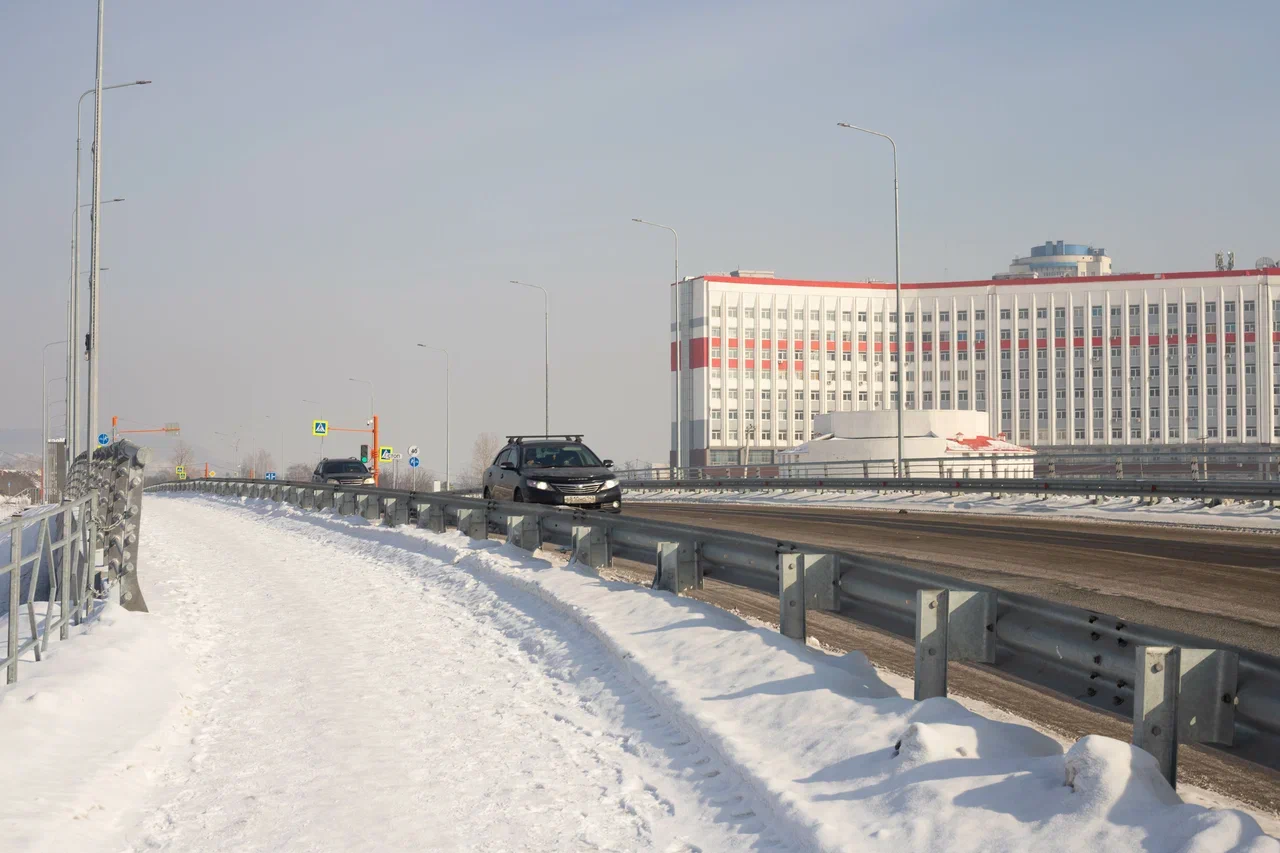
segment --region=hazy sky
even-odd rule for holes
[[[179,420],[188,441],[232,456],[214,431],[240,431],[278,453],[282,424],[291,460],[316,453],[309,418],[358,427],[367,415],[367,389],[347,377],[373,378],[389,444],[422,444],[426,466],[443,468],[443,361],[413,345],[421,340],[453,351],[454,466],[463,466],[478,431],[539,431],[542,423],[542,312],[538,293],[506,284],[513,277],[546,285],[552,292],[552,428],[580,431],[606,457],[665,459],[671,237],[629,221],[639,215],[680,229],[683,274],[761,267],[789,277],[892,279],[892,192],[888,144],[834,127],[842,119],[896,135],[901,158],[904,279],[986,278],[1033,245],[1052,238],[1105,245],[1120,271],[1210,269],[1215,249],[1234,248],[1243,266],[1262,253],[1280,257],[1277,74],[1266,36],[1280,31],[1280,5],[1272,1],[1211,3],[841,2],[313,2],[107,0],[105,83],[153,79],[154,84],[104,95],[104,196],[128,199],[104,209],[101,417],[143,427]],[[0,0],[0,428],[39,426],[39,347],[63,336],[73,194],[75,99],[94,83],[94,0]]]

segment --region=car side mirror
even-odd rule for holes
[[[613,467],[614,461],[610,459],[603,460],[603,465],[606,467]]]
[[[499,467],[503,470],[509,470],[513,471],[517,470],[515,464],[508,461],[503,461]]]

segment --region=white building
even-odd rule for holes
[[[1033,247],[1027,257],[1015,258],[1009,268],[1009,274],[993,277],[999,279],[1046,277],[1052,278],[1096,276],[1111,276],[1111,260],[1106,254],[1104,249],[1081,244],[1067,244],[1060,240],[1055,243],[1049,240],[1042,246]]]
[[[892,283],[783,280],[768,273],[707,275],[685,280],[673,289],[673,312],[678,294],[683,360],[683,464],[766,463],[812,437],[814,417],[829,412],[893,409],[901,366],[906,409],[979,411],[987,415],[986,435],[1004,434],[1019,445],[1052,446],[1217,443],[1259,445],[1280,436],[1276,383],[1280,346],[1280,297],[1270,287],[1280,283],[1280,268],[1265,269],[904,284],[903,341],[900,348],[895,332],[896,308]],[[673,338],[671,364],[674,405],[676,358]]]

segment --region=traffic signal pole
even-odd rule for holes
[[[375,413],[371,420],[372,429],[356,429],[350,428],[328,427],[328,432],[343,432],[372,433],[373,445],[370,454],[372,465],[372,473],[376,484],[379,484],[380,473],[379,422],[379,418]]]

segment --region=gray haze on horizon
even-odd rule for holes
[[[315,455],[310,418],[358,427],[368,414],[368,389],[347,377],[374,378],[387,444],[422,444],[425,466],[443,470],[443,359],[414,346],[421,341],[453,351],[453,467],[463,467],[477,432],[536,432],[542,428],[542,307],[538,293],[505,283],[518,278],[552,290],[552,428],[581,431],[604,456],[666,459],[671,235],[630,222],[635,215],[679,228],[683,275],[757,267],[800,278],[893,278],[892,193],[888,144],[834,127],[842,119],[894,134],[900,146],[905,280],[985,278],[1046,238],[1105,245],[1120,271],[1210,269],[1215,249],[1235,249],[1239,266],[1280,251],[1276,214],[1274,66],[1261,34],[1280,31],[1280,4],[1258,2],[1134,4],[895,3],[410,3],[173,3],[108,0],[106,83],[149,77],[155,84],[104,95],[104,196],[128,199],[104,209],[101,427],[116,413],[131,427],[181,421],[187,441],[233,456],[217,432],[242,431],[244,442],[278,449],[283,426],[290,459]],[[76,97],[93,84],[95,2],[11,2],[0,8],[1,133],[0,282],[0,429],[39,426],[39,347],[64,336]],[[87,201],[91,107],[86,106],[83,198]]]

